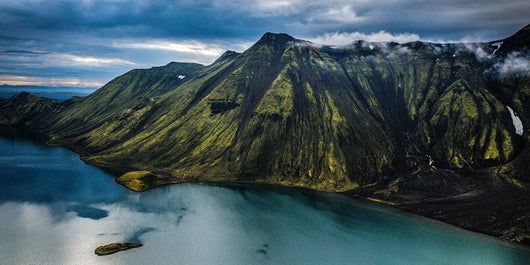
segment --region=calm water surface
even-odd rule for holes
[[[133,193],[115,183],[112,176],[97,168],[84,164],[75,153],[61,148],[44,146],[3,128],[0,140],[0,264],[371,264],[530,264],[530,250],[522,247],[387,208],[330,194],[277,188],[249,186],[236,186],[226,187],[191,184],[169,186],[142,193]],[[138,241],[144,243],[143,247],[103,257],[95,256],[94,249],[99,245],[124,241]]]

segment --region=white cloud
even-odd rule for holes
[[[360,32],[336,32],[326,33],[317,37],[312,39],[312,41],[318,43],[328,45],[346,45],[351,43],[357,40],[362,40],[370,42],[392,42],[405,43],[414,41],[418,41],[421,39],[419,35],[411,33],[390,33],[383,30],[381,31],[367,34]]]
[[[15,75],[0,75],[0,84],[17,85],[31,85],[54,86],[68,86],[91,87],[100,87],[105,84],[102,82],[90,80],[83,80],[76,78],[64,77],[66,78],[44,77],[25,76]]]
[[[478,43],[459,43],[457,44],[456,45],[456,52],[453,56],[460,56],[463,54],[471,53],[474,54],[476,59],[481,62],[489,60],[493,58],[493,53],[488,51],[484,49],[484,44]]]
[[[316,13],[309,17],[307,21],[314,22],[328,22],[351,23],[363,20],[357,15],[354,9],[351,5],[343,5],[345,6],[337,7],[334,6],[327,9],[322,12]]]
[[[48,56],[50,61],[54,62],[61,65],[68,64],[80,65],[89,66],[95,66],[116,65],[135,65],[135,63],[130,61],[117,58],[107,58],[97,57],[83,56],[79,56],[68,54],[50,54]]]
[[[211,63],[227,50],[227,48],[218,44],[209,44],[196,40],[178,41],[174,41],[159,39],[155,39],[151,40],[127,40],[115,41],[112,45],[113,48],[125,49],[144,50],[154,54],[165,54],[166,57],[170,55],[170,58],[178,58],[178,61],[184,61],[195,62],[207,65]]]
[[[295,7],[301,3],[301,1],[297,0],[271,0],[267,1],[255,1],[254,4],[254,8],[252,9],[256,9],[266,13],[275,12],[281,14],[287,14],[292,13],[297,11]]]
[[[21,64],[36,67],[59,66],[84,66],[99,67],[121,65],[135,65],[134,62],[118,58],[112,58],[88,56],[81,56],[70,54],[62,53],[35,52],[31,51],[27,52],[23,51],[0,54],[0,59],[16,62],[20,65]]]
[[[179,42],[164,40],[149,40],[151,41],[135,42],[115,42],[113,46],[119,48],[142,49],[151,50],[172,51],[170,52],[188,53],[207,56],[218,56],[222,54],[225,50],[220,47],[216,45],[210,45],[197,41],[187,41]]]
[[[504,75],[513,74],[521,74],[526,76],[530,76],[530,58],[529,54],[524,54],[520,52],[512,52],[505,58],[501,61],[495,64],[493,67],[497,72]]]
[[[303,5],[307,4],[306,1],[298,0],[270,0],[266,1],[258,0],[227,0],[225,1],[220,1],[219,5],[226,7],[231,10],[240,10],[254,17],[282,16],[286,16],[299,13]]]
[[[470,44],[484,42],[485,38],[481,36],[475,35],[466,35],[458,39],[453,39],[433,38],[428,38],[426,39],[422,38],[421,41],[434,43],[445,44],[463,43]]]

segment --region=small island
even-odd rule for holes
[[[113,254],[117,252],[127,250],[133,248],[137,248],[143,246],[142,244],[138,243],[113,243],[101,246],[100,246],[96,248],[95,253],[96,255],[100,256]]]

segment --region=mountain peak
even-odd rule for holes
[[[215,60],[213,64],[214,64],[230,59],[237,57],[240,53],[230,50],[226,50],[221,56]]]
[[[293,42],[297,39],[285,33],[276,33],[266,32],[257,43],[258,44],[280,45],[283,45],[289,42]]]
[[[41,98],[33,94],[24,91],[20,93],[11,97],[10,100],[12,100],[16,102],[35,102],[39,100]]]

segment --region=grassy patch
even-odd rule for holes
[[[116,179],[117,182],[126,187],[134,191],[138,192],[142,192],[149,189],[154,187],[160,185],[160,177],[148,171],[132,171],[122,175]]]

